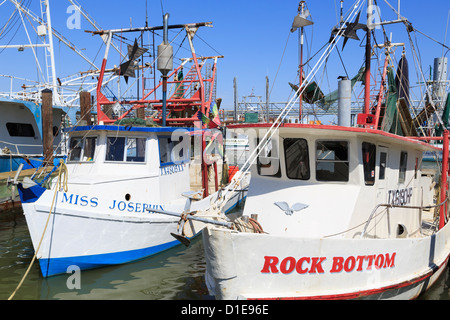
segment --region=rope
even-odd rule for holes
[[[233,224],[237,231],[242,232],[257,233],[262,234],[260,233],[265,233],[262,227],[256,220],[252,218],[248,218],[248,221],[244,220],[241,216],[240,218],[236,219]]]
[[[19,289],[22,285],[36,259],[37,255],[39,251],[46,231],[53,209],[55,202],[57,191],[63,189],[66,193],[68,189],[67,184],[67,168],[63,160],[60,160],[60,166],[58,176],[58,180],[55,189],[55,193],[54,193],[52,202],[45,226],[38,246],[34,254],[29,266],[17,287],[8,299],[8,300],[12,300],[15,295]],[[61,182],[61,178],[64,174],[64,180]]]

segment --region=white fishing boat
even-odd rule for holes
[[[42,273],[45,277],[67,272],[68,268],[74,266],[82,270],[103,266],[125,263],[150,256],[179,244],[179,235],[187,221],[213,219],[201,214],[209,208],[222,191],[223,158],[217,133],[209,135],[210,141],[206,139],[210,114],[216,114],[214,91],[215,75],[203,76],[202,68],[206,66],[206,58],[199,64],[195,52],[170,74],[169,62],[173,59],[168,40],[168,29],[177,28],[186,31],[191,47],[194,30],[209,23],[170,26],[166,14],[164,26],[101,31],[97,33],[107,35],[107,45],[97,88],[97,125],[74,126],[66,131],[69,135],[68,158],[54,169],[58,175],[50,181],[47,189],[44,183],[26,178],[18,184],[24,213]],[[113,35],[164,29],[164,47],[158,57],[158,68],[163,74],[163,82],[139,98],[131,101],[119,96],[116,100],[110,100],[102,93],[104,89],[102,85]],[[127,66],[116,70],[119,76],[134,77],[134,60],[142,58],[146,50],[138,47],[136,43],[129,45]],[[180,89],[167,98],[167,83],[173,75],[178,75],[181,68],[187,68],[190,62],[192,71],[183,79],[173,80]],[[235,191],[224,212],[228,212],[245,197],[245,190]],[[163,88],[163,99],[151,99],[157,88]],[[111,106],[128,107],[121,112],[112,114]],[[180,215],[170,216],[171,212],[184,212],[183,223],[179,223]],[[192,238],[202,230],[197,229],[187,238]],[[199,115],[204,115],[205,123],[199,122]],[[215,71],[217,58],[212,58]],[[144,110],[151,105],[153,110]],[[205,83],[210,84],[207,91]]]
[[[273,124],[239,124],[227,128],[248,135],[252,154],[244,167],[233,179],[239,182],[239,175],[249,171],[252,176],[242,217],[234,221],[230,227],[210,225],[202,232],[207,266],[205,278],[210,293],[219,299],[413,299],[428,289],[446,269],[450,254],[450,232],[448,208],[448,187],[449,131],[443,130],[442,136],[413,135],[386,132],[385,126],[393,120],[388,118],[390,110],[381,108],[385,101],[394,97],[385,93],[390,82],[388,64],[393,43],[385,43],[386,60],[380,91],[374,102],[370,102],[370,58],[372,50],[370,39],[371,23],[366,27],[357,22],[363,1],[357,1],[343,25],[334,30],[334,35],[322,57],[304,81],[309,82],[342,36],[346,37],[360,29],[368,29],[365,76],[366,102],[355,126],[351,126],[349,102],[351,97],[350,80],[341,80],[339,84],[339,125],[286,124],[282,121],[296,100],[294,98]],[[442,166],[431,172],[422,167],[423,152],[440,150],[430,142],[443,141]],[[307,26],[306,15],[299,15],[294,22],[301,27]],[[300,86],[298,96],[303,96],[306,86]]]
[[[175,133],[186,140],[191,138],[190,130],[166,127],[131,127],[107,125],[73,127],[70,132],[70,143],[73,148],[67,160],[67,183],[64,189],[58,189],[56,178],[49,189],[37,185],[30,187],[19,184],[23,209],[36,252],[42,238],[42,244],[38,253],[42,274],[48,276],[66,272],[69,266],[78,266],[81,270],[102,266],[124,263],[141,259],[179,244],[180,243],[169,233],[178,234],[178,218],[149,212],[149,209],[182,212],[187,204],[189,209],[195,211],[207,209],[218,195],[217,191],[204,198],[202,193],[190,192],[195,185],[190,184],[200,178],[195,176],[199,171],[200,164],[195,164],[190,158],[189,147],[185,148],[170,141]],[[236,193],[235,202],[227,208],[227,212],[242,199],[242,193]],[[174,160],[169,156],[175,151],[184,152],[181,158]]]

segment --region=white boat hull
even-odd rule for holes
[[[178,233],[177,229],[179,219],[161,214],[149,213],[144,206],[134,202],[128,202],[127,207],[124,200],[120,204],[105,200],[103,206],[101,197],[82,197],[72,196],[71,201],[69,195],[58,191],[55,200],[56,206],[53,207],[52,213],[49,218],[50,207],[54,193],[53,189],[44,192],[37,202],[23,203],[23,208],[35,251],[36,252],[42,237],[42,243],[37,256],[39,260],[42,274],[46,277],[67,272],[68,267],[77,266],[82,270],[105,266],[125,263],[141,259],[158,253],[180,244],[170,233]],[[215,195],[211,196],[192,204],[192,209],[196,210],[206,208]],[[163,209],[182,213],[184,204],[165,206]],[[226,211],[230,211],[238,202],[244,199],[237,193],[231,203],[227,206]]]
[[[435,282],[447,265],[450,252],[449,234],[450,228],[448,224],[435,235],[421,238],[395,239],[360,239],[304,238],[263,234],[241,233],[224,229],[212,228],[203,231],[203,235],[207,265],[206,278],[208,289],[218,299],[398,299],[412,299],[417,297]]]

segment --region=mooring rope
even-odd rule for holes
[[[35,261],[43,240],[54,206],[56,197],[58,190],[63,189],[66,193],[68,189],[67,184],[67,168],[63,160],[60,160],[58,178],[57,182],[55,186],[55,190],[52,202],[45,226],[37,248],[29,265],[24,275],[18,285],[14,291],[8,299],[8,300],[12,300],[15,295],[21,286],[28,275]],[[64,180],[61,179],[62,176],[64,176]]]

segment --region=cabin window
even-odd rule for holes
[[[31,124],[17,123],[6,123],[6,125],[9,135],[13,137],[35,137],[35,132],[32,125]]]
[[[114,137],[108,137],[107,140],[106,156],[105,161],[114,161],[139,162],[145,162],[145,156],[146,138],[136,138]]]
[[[95,150],[96,146],[96,137],[89,137],[85,138],[79,137],[73,137],[70,142],[70,146],[69,161],[76,161],[89,162],[94,161]]]
[[[189,157],[190,153],[189,149],[190,141],[189,137],[185,136],[180,136],[178,141],[177,141],[171,137],[162,136],[158,138],[159,143],[160,163],[161,165],[165,165],[180,164],[189,161]]]
[[[417,175],[419,164],[419,159],[417,156],[415,159],[415,168],[414,175],[414,179],[417,179]]]
[[[285,159],[286,167],[286,171],[287,177],[291,179],[308,180],[310,177],[309,154],[307,141],[305,139],[295,138],[285,138],[284,141]]]
[[[281,172],[280,163],[278,155],[278,150],[277,141],[269,137],[269,140],[258,149],[257,166],[257,170],[258,174],[262,176],[281,177]],[[256,144],[259,145],[259,138],[257,138]]]
[[[125,142],[125,138],[123,137],[108,137],[107,140],[106,161],[123,161],[124,159]]]
[[[408,156],[407,152],[403,151],[402,151],[400,156],[399,175],[399,183],[404,183],[405,181],[407,165],[407,160]]]
[[[380,152],[380,163],[379,174],[379,178],[380,180],[384,180],[385,179],[385,175],[387,160],[387,153],[385,152]]]
[[[365,185],[374,185],[375,181],[375,174],[376,152],[376,148],[375,144],[364,142],[362,144],[362,149],[363,165]]]
[[[126,160],[128,162],[145,162],[145,151],[146,139],[144,138],[129,138],[127,139]]]
[[[319,181],[333,181],[344,182],[349,180],[349,171],[348,148],[348,141],[316,141],[316,179]]]

